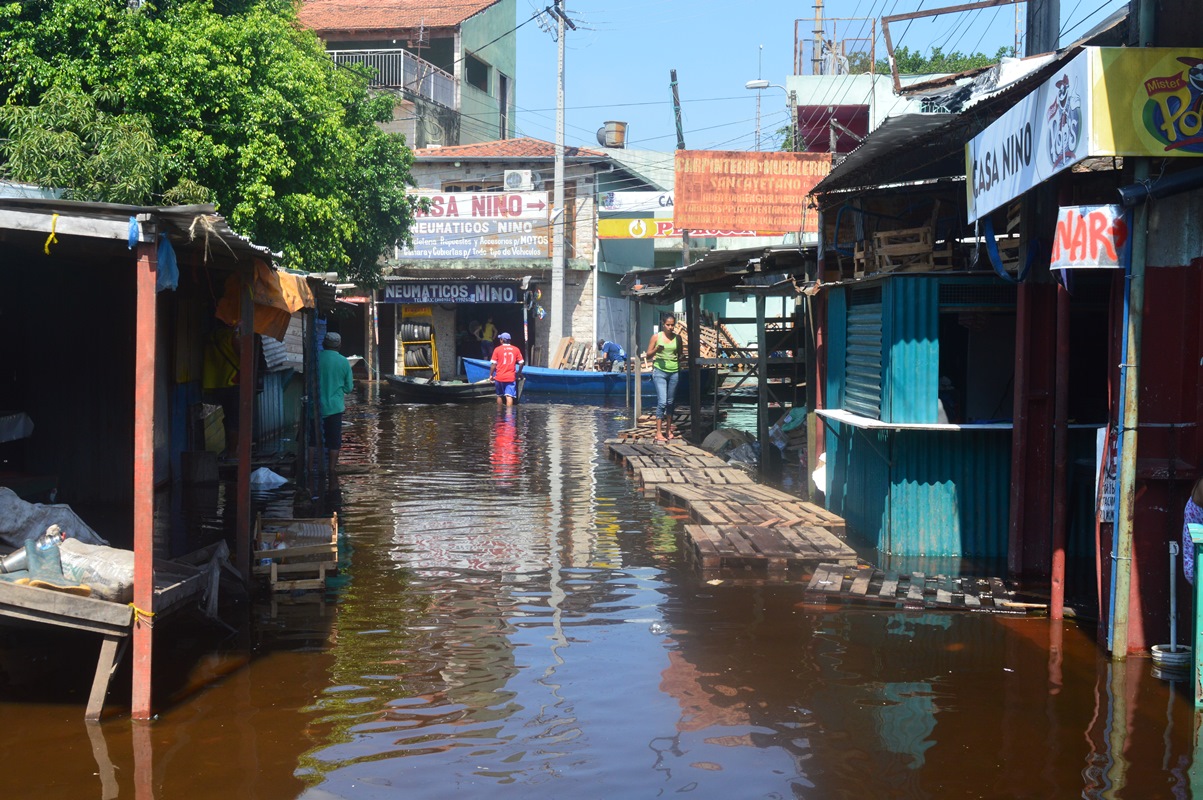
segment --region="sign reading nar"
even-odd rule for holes
[[[546,193],[529,192],[517,193],[472,193],[418,194],[429,201],[429,209],[416,213],[412,229],[413,247],[398,249],[399,260],[459,259],[550,258],[550,242],[548,222],[549,205]]]
[[[759,231],[766,234],[779,234],[792,232],[817,232],[817,212],[807,208],[809,194],[817,183],[831,171],[831,155],[826,153],[695,151],[677,150],[675,155],[674,224],[681,230],[734,231]]]
[[[1062,207],[1059,214],[1051,256],[1050,269],[1075,268],[1104,268],[1119,269],[1129,266],[1131,254],[1129,219],[1123,207],[1116,205]]]
[[[1159,48],[1088,48],[1084,49],[966,145],[968,220],[976,220],[1086,157],[1106,156],[1203,157],[1203,49]]]

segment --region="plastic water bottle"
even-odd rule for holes
[[[36,541],[35,546],[38,551],[46,551],[59,546],[65,537],[64,533],[58,525],[51,525],[46,530]]]

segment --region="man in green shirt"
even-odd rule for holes
[[[352,392],[354,387],[351,368],[348,359],[338,352],[341,345],[341,335],[330,331],[324,338],[323,349],[318,355],[317,366],[319,389],[319,409],[322,420],[323,442],[327,449],[330,481],[332,485],[337,483],[336,467],[341,446],[343,413],[345,409],[344,394]]]

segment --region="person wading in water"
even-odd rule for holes
[[[674,437],[672,422],[674,410],[674,399],[679,377],[679,367],[681,352],[681,340],[676,331],[676,317],[670,314],[663,319],[660,332],[654,334],[650,340],[644,357],[652,359],[653,363],[652,377],[657,396],[655,441],[664,442]]]

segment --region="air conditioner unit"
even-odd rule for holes
[[[504,188],[508,191],[532,191],[534,180],[533,170],[504,170]]]

